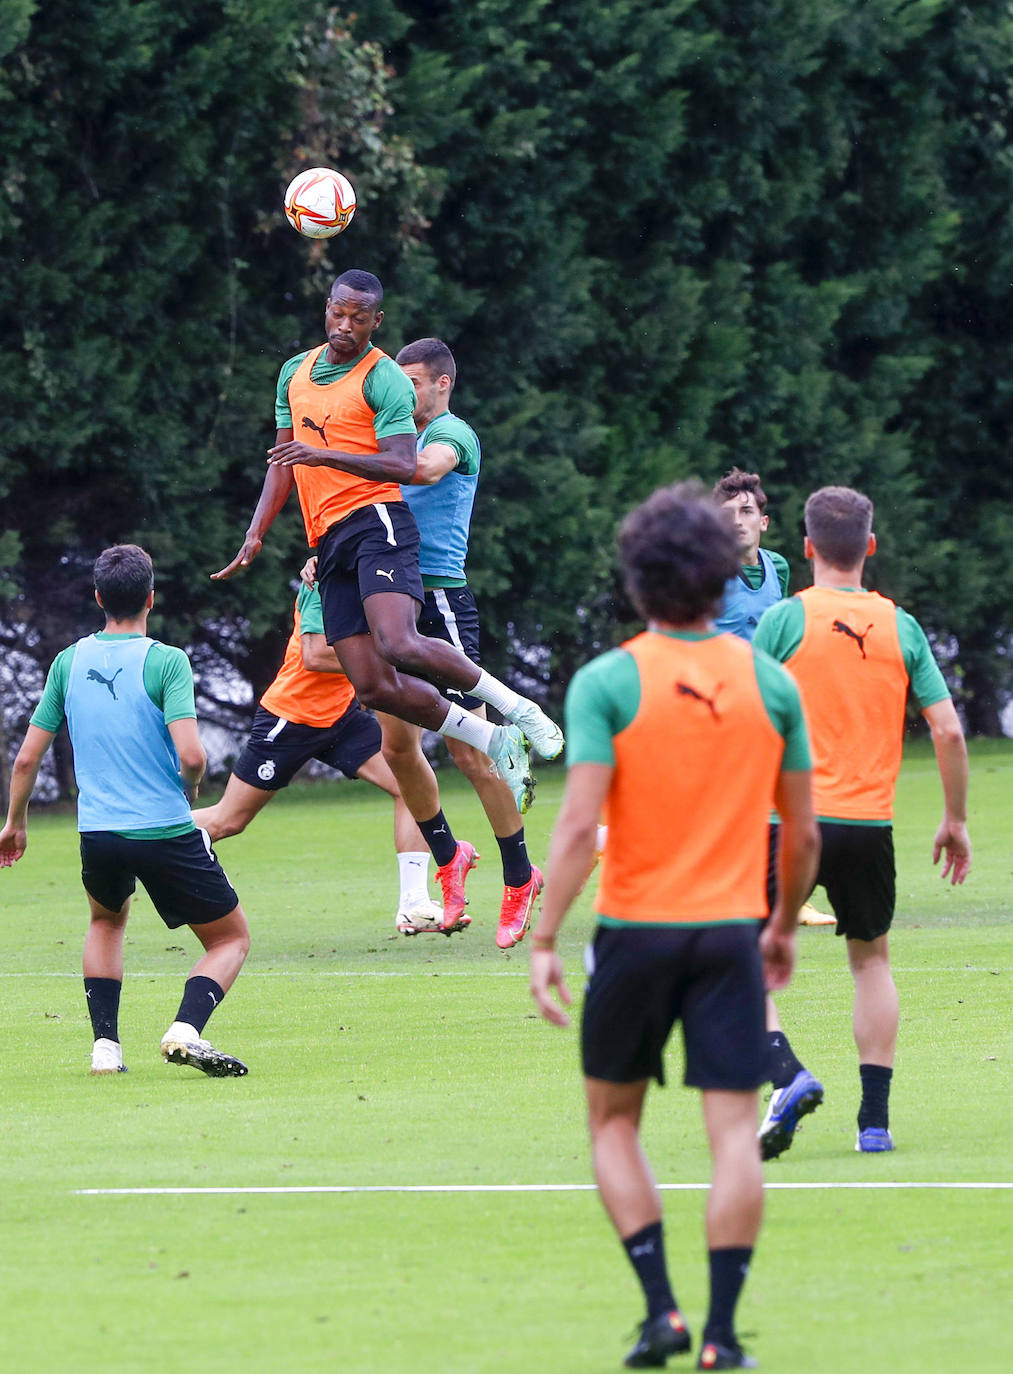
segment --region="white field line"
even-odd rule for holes
[[[290,969],[244,969],[240,976],[244,982],[254,978],[296,977],[309,975],[324,978],[376,979],[419,978],[499,978],[528,979],[527,965],[507,970],[459,968],[390,970],[359,970],[294,968]],[[894,974],[929,976],[936,974],[981,974],[1002,975],[1011,971],[1003,966],[936,966],[910,967],[891,965]],[[77,971],[0,971],[0,979],[17,979],[42,978],[80,980],[81,974]],[[127,979],[179,978],[179,972],[135,970],[127,968]],[[817,975],[820,969],[796,969],[793,978]]]
[[[405,1194],[554,1193],[595,1191],[596,1185],[589,1183],[557,1184],[513,1184],[491,1185],[470,1184],[422,1185],[327,1185],[93,1188],[71,1190],[74,1196],[179,1196],[287,1194],[364,1194],[387,1193]],[[1013,1182],[921,1182],[859,1181],[855,1182],[826,1182],[766,1183],[766,1190],[795,1191],[820,1190],[1013,1190]],[[663,1183],[658,1185],[662,1191],[708,1191],[709,1183]]]

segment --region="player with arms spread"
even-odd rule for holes
[[[655,1369],[691,1344],[670,1285],[664,1254],[660,1198],[638,1136],[649,1078],[663,1082],[663,1049],[676,1019],[682,1020],[687,1084],[700,1089],[714,1168],[706,1221],[710,1268],[710,1303],[698,1368],[725,1369],[752,1366],[735,1337],[734,1312],[762,1219],[764,1182],[756,1139],[757,1088],[765,1080],[764,989],[786,986],[794,963],[796,913],[814,874],[818,835],[811,808],[809,751],[797,688],[787,673],[738,637],[714,633],[713,614],[738,559],[731,533],[702,488],[690,483],[662,489],[627,517],[620,531],[620,559],[628,593],[647,621],[647,631],[581,669],[571,683],[565,707],[570,734],[567,784],[550,849],[542,911],[532,932],[531,991],[543,1017],[559,1025],[567,1022],[551,991],[570,1002],[554,940],[584,880],[603,804],[610,821],[596,903],[598,930],[586,956],[589,978],[583,1012],[582,1052],[595,1173],[602,1199],[644,1291],[648,1312],[626,1366]],[[768,910],[765,887],[770,809],[776,801],[784,822],[777,896],[758,945],[757,932]]]
[[[249,948],[249,928],[235,893],[203,834],[195,828],[184,786],[196,789],[207,762],[197,729],[192,672],[184,651],[148,639],[145,625],[154,600],[152,563],[147,553],[133,544],[107,548],[94,564],[95,598],[105,614],[105,630],[81,639],[56,657],[13,768],[8,820],[0,836],[0,868],[20,860],[27,846],[27,811],[42,759],[66,719],[74,753],[83,880],[92,912],[83,955],[84,984],[94,1035],[92,1073],[107,1074],[124,1071],[117,1019],[123,975],[123,944],[131,897],[138,878],[169,929],[189,924],[206,951],[188,976],[176,1019],[162,1038],[161,1049],[168,1062],[188,1064],[212,1076],[243,1076],[247,1066],[213,1048],[200,1033],[240,971]]]
[[[259,554],[264,535],[296,484],[310,546],[316,548],[326,638],[336,651],[361,703],[470,744],[488,755],[524,812],[533,797],[527,744],[549,759],[563,748],[563,735],[538,707],[474,665],[455,646],[420,635],[415,622],[425,596],[418,565],[419,533],[398,484],[411,482],[417,468],[414,391],[404,373],[370,339],[383,320],[381,282],[370,273],[352,269],[333,283],[325,311],[326,343],[285,363],[279,379],[276,412],[278,428],[262,493],[241,550],[214,578],[230,578]],[[477,697],[496,707],[514,725],[498,726],[448,702],[431,684],[434,680]]]
[[[854,984],[853,1032],[859,1057],[861,1092],[856,1150],[873,1153],[894,1150],[887,1112],[898,1028],[898,999],[890,965],[888,934],[895,910],[895,871],[892,829],[894,794],[902,757],[906,701],[909,689],[931,731],[944,794],[944,814],[933,844],[933,862],[946,855],[942,876],[962,884],[970,870],[971,848],[966,822],[968,768],[966,746],[956,709],[918,621],[884,597],[861,588],[865,559],[876,552],[872,503],[865,495],[844,487],[826,487],[810,495],[805,508],[805,556],[812,561],[814,585],[765,613],[753,643],[787,666],[799,684],[810,727],[814,761],[814,803],[822,835],[822,855],[816,882],[825,887],[837,921],[837,935],[844,935]],[[764,1158],[774,1157],[790,1146],[798,1118],[790,1087],[775,1092],[760,1131]],[[784,1068],[795,1075],[807,1073],[783,1037]]]

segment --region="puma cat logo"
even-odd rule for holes
[[[687,696],[706,705],[715,720],[720,719],[715,703],[717,695],[723,684],[717,684],[714,690],[714,698],[709,698],[691,686],[680,682],[676,684],[677,695]]]
[[[110,691],[113,700],[118,700],[113,685],[116,677],[122,672],[122,668],[116,670],[111,679],[105,678],[98,670],[93,668],[88,671],[86,680],[99,682],[105,685]]]
[[[860,633],[853,630],[850,626],[839,620],[834,620],[832,627],[832,632],[840,633],[854,640],[857,644],[859,648],[863,659],[868,658],[865,652],[864,643],[865,639],[873,626],[871,622],[864,632]]]
[[[301,422],[303,427],[314,431],[318,433],[322,439],[326,440],[325,427],[326,423],[330,415],[324,417],[323,424],[317,424],[314,420],[304,415]]]

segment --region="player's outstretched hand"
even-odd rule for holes
[[[794,967],[796,954],[796,939],[794,931],[787,933],[773,915],[768,921],[760,937],[759,946],[763,962],[765,986],[767,991],[771,993],[781,990],[788,985]]]
[[[949,820],[944,818],[935,836],[933,848],[933,865],[938,864],[940,857],[945,853],[945,862],[940,875],[943,880],[950,876],[951,885],[963,884],[970,871],[971,863],[971,844],[966,824]]]
[[[300,571],[300,578],[302,583],[312,590],[316,584],[317,578],[317,559],[316,555],[311,555],[306,562]]]
[[[262,550],[262,540],[248,536],[234,559],[225,567],[217,572],[210,574],[211,580],[226,580],[230,578],[241,569],[247,567]]]
[[[10,867],[23,856],[27,846],[27,832],[25,828],[6,825],[0,833],[0,867]]]
[[[315,466],[324,465],[326,461],[326,451],[311,446],[297,440],[290,440],[275,446],[268,450],[267,461],[273,467],[291,467],[297,465]]]
[[[554,950],[533,949],[531,954],[530,975],[530,992],[542,1017],[553,1024],[562,1027],[569,1026],[569,1017],[552,996],[551,989],[556,987],[560,1003],[568,1007],[573,999],[566,985],[561,958]]]

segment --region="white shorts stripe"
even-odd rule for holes
[[[397,547],[397,543],[391,519],[385,504],[380,503],[373,506],[387,533],[387,541],[389,545]]]
[[[288,723],[285,719],[279,718],[276,724],[268,733],[265,738],[268,741],[274,741],[280,734]]]
[[[459,633],[456,615],[450,605],[445,588],[434,588],[433,593],[435,603],[453,645],[463,653],[464,647]]]

